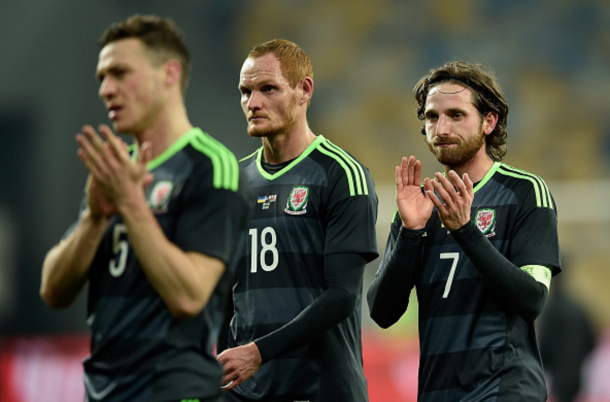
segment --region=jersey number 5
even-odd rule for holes
[[[109,261],[109,268],[110,274],[114,277],[119,277],[124,273],[126,266],[128,250],[127,230],[125,224],[117,224],[114,226],[113,237],[113,248],[114,258]]]
[[[260,264],[263,270],[268,272],[274,270],[277,266],[279,262],[279,253],[276,247],[277,238],[275,230],[271,227],[265,227],[260,233],[260,243],[261,247],[260,252]],[[249,234],[251,237],[251,264],[250,273],[256,273],[258,269],[259,254],[258,233],[258,229],[254,228],[249,230]],[[267,256],[269,252],[271,256],[271,263],[267,264]]]
[[[453,259],[452,264],[445,288],[442,298],[447,298],[450,291],[455,274],[456,269],[458,264],[459,257],[459,253],[455,252],[451,252],[447,253],[440,253],[440,259]]]

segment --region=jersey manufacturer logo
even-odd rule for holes
[[[257,204],[262,204],[262,209],[264,210],[269,209],[270,205],[270,203],[275,202],[277,198],[277,195],[267,195],[265,196],[259,196],[257,200]]]
[[[294,187],[287,200],[286,205],[284,210],[287,214],[294,215],[301,215],[306,213],[306,208],[308,200],[309,191],[308,187],[302,186]]]
[[[494,229],[495,229],[496,218],[496,214],[494,209],[484,209],[477,211],[475,222],[477,226],[486,237],[491,237],[495,235]]]
[[[154,214],[167,212],[167,210],[171,194],[174,187],[173,183],[169,181],[160,181],[154,186],[150,196],[149,202],[149,206]]]

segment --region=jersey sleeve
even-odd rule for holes
[[[367,262],[377,259],[378,255],[375,223],[376,225],[378,201],[373,181],[369,171],[362,165],[362,175],[365,179],[366,186],[362,186],[360,192],[353,190],[354,185],[350,186],[350,182],[348,178],[349,172],[341,168],[336,169],[335,179],[328,197],[328,207],[326,213],[326,230],[325,255],[341,253],[357,253],[363,255]]]
[[[407,309],[412,288],[415,284],[416,263],[415,258],[420,248],[421,240],[426,230],[411,230],[403,228],[398,211],[396,211],[389,233],[383,258],[372,283],[367,292],[367,301],[371,318],[382,328],[387,328],[397,322]]]
[[[215,188],[212,184],[212,174],[209,170],[205,171],[200,167],[185,185],[184,205],[176,222],[176,245],[186,251],[194,251],[218,258],[228,264],[232,257],[239,234],[246,229],[249,213],[246,202],[247,186],[240,169],[239,187],[236,191],[220,188]]]
[[[512,234],[510,254],[512,262],[519,267],[527,265],[539,265],[551,267],[554,275],[561,271],[560,253],[557,223],[557,212],[556,205],[550,193],[548,195],[549,203],[543,206],[531,185],[521,201],[522,206],[518,212]]]

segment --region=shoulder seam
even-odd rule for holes
[[[502,163],[499,167],[498,172],[504,175],[513,177],[519,179],[527,180],[532,183],[536,197],[537,207],[554,209],[554,204],[549,190],[545,182],[541,177],[531,173]]]
[[[369,193],[366,176],[362,167],[361,164],[345,151],[332,143],[326,139],[320,143],[317,148],[320,152],[334,159],[345,171],[350,191],[350,196],[361,195],[368,195]]]
[[[203,131],[200,135],[193,136],[190,142],[193,147],[198,151],[206,155],[211,160],[213,168],[213,186],[218,189],[224,189],[236,192],[239,186],[239,168],[237,160],[234,154],[225,146],[220,142]]]

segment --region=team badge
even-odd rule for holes
[[[495,229],[496,218],[496,214],[494,209],[484,209],[477,211],[475,222],[477,226],[486,237],[491,237],[495,235],[494,229]]]
[[[262,204],[262,209],[264,210],[269,209],[271,203],[276,201],[277,197],[277,195],[269,195],[265,196],[259,196],[257,200],[257,204]]]
[[[284,212],[291,215],[301,215],[306,213],[306,208],[308,200],[309,191],[308,187],[301,186],[299,187],[294,187],[287,200],[286,205]]]
[[[155,213],[162,213],[166,212],[172,191],[174,187],[173,183],[169,181],[161,181],[156,183],[151,192],[149,203],[151,210]]]

